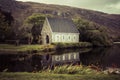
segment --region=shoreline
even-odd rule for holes
[[[0,44],[0,54],[5,53],[16,53],[14,54],[23,53],[31,53],[46,52],[50,52],[59,50],[70,49],[75,49],[88,48],[92,48],[92,44],[87,42],[82,42],[78,43],[71,43],[73,44],[69,43],[59,43],[44,45],[37,45],[39,44],[33,45],[21,45],[17,46],[12,44]]]
[[[107,47],[111,47],[109,45],[107,46],[92,46],[94,45],[88,42],[80,42],[78,43],[54,43],[45,45],[35,44],[29,44],[31,45],[27,44],[21,44],[17,46],[14,44],[0,44],[0,54],[4,54],[2,53],[9,54],[22,54],[26,53],[24,54],[29,53],[27,54],[32,53],[42,53],[40,54],[47,52],[53,52],[61,50],[59,51],[63,50],[67,50],[65,49],[69,50],[76,49],[88,48],[92,48],[105,47],[106,48]],[[118,44],[117,42],[116,44],[110,45],[112,46]]]
[[[30,79],[28,80],[34,80],[32,79],[36,80],[40,79],[41,80],[118,80],[120,79],[119,74],[111,73],[99,70],[98,68],[94,69],[91,69],[94,67],[90,66],[86,67],[81,65],[72,66],[64,65],[65,66],[57,67],[57,66],[53,69],[52,70],[48,68],[49,69],[38,71],[37,73],[36,71],[30,72],[11,72],[3,71],[5,72],[0,72],[0,80],[26,80]]]

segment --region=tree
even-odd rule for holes
[[[107,33],[106,32],[106,28],[105,30],[104,26],[101,26],[92,22],[85,20],[81,19],[78,19],[74,20],[74,21],[80,33],[80,40],[83,41],[91,42],[94,46],[107,46],[111,45],[112,42],[109,37]]]
[[[27,18],[26,17],[25,23],[25,27],[26,25],[27,31],[28,29],[31,34],[32,34],[33,38],[33,43],[41,43],[41,32],[45,18],[46,16],[51,17],[53,17],[51,15],[47,15],[34,13],[35,14],[33,14]],[[30,25],[32,26],[29,26]]]
[[[12,30],[10,23],[9,25],[9,20],[6,20],[6,16],[4,14],[3,15],[1,11],[0,13],[0,39],[1,41],[5,41],[5,39],[7,39],[11,36]]]
[[[46,14],[47,15],[43,14],[33,13],[32,15],[28,17],[25,21],[25,23],[36,25],[43,25],[45,18],[46,17],[52,17],[52,15]]]

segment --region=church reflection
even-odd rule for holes
[[[42,67],[44,68],[51,67],[57,65],[71,64],[79,64],[80,62],[80,56],[79,52],[72,52],[70,53],[66,53],[59,55],[53,55],[45,54],[47,55],[42,55],[41,64]]]
[[[73,52],[71,53],[66,53],[68,54],[65,53],[61,55],[52,55],[52,64],[59,64],[57,63],[61,64],[68,63],[72,63],[80,61],[79,57],[80,58],[79,52]]]

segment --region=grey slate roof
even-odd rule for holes
[[[47,18],[53,32],[59,32],[72,33],[79,33],[77,29],[72,20],[67,19],[63,18]]]

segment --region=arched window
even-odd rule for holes
[[[74,35],[74,41],[76,37]]]
[[[70,35],[69,38],[70,40]]]
[[[64,40],[64,35],[63,38]]]

